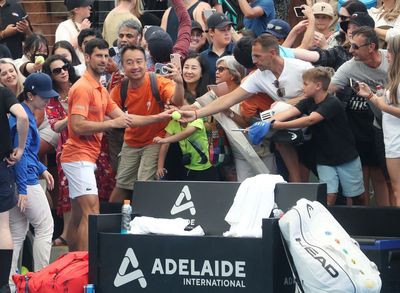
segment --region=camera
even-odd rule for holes
[[[191,155],[190,153],[186,153],[182,155],[182,165],[189,165],[191,162]]]
[[[170,67],[168,65],[161,63],[156,63],[155,66],[155,73],[161,75],[167,75],[171,73],[169,69]]]

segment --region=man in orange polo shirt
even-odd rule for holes
[[[167,121],[141,127],[131,127],[125,131],[124,142],[121,151],[121,156],[116,177],[117,181],[116,186],[113,191],[110,198],[110,202],[121,202],[126,198],[130,198],[135,180],[153,180],[156,174],[160,145],[153,143],[153,138],[157,136],[163,137],[165,133],[164,129],[169,121]],[[146,70],[146,57],[143,48],[136,46],[125,46],[121,52],[121,60],[125,75],[129,80],[127,95],[125,105],[129,113],[140,115],[153,115],[162,112],[163,108],[158,104],[156,99],[152,94],[149,74]],[[184,98],[184,88],[181,74],[173,64],[169,64],[169,72],[168,76],[170,79],[157,75],[157,87],[161,101],[165,104],[172,103],[177,106],[182,106]],[[111,92],[112,99],[121,105],[120,89],[122,85],[118,85]]]
[[[99,214],[99,203],[97,195],[97,186],[95,176],[96,161],[100,152],[103,132],[112,128],[124,128],[158,122],[170,117],[169,112],[143,117],[124,113],[110,97],[107,91],[100,83],[100,76],[104,73],[108,58],[108,45],[106,41],[96,38],[87,43],[85,49],[86,72],[72,87],[69,93],[68,112],[68,125],[69,137],[63,148],[61,159],[62,167],[68,180],[72,209],[72,216],[67,235],[70,250],[88,250],[88,214]],[[107,115],[111,119],[106,119]]]

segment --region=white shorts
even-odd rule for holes
[[[95,175],[96,165],[95,163],[84,161],[79,161],[77,162],[61,163],[62,168],[65,174],[68,181],[69,195],[70,198],[73,199],[80,196],[87,195],[98,195],[98,192]]]

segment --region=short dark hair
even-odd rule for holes
[[[353,38],[358,35],[360,35],[364,37],[367,44],[375,44],[375,51],[378,51],[379,47],[379,40],[377,34],[373,28],[366,26],[362,26],[352,31],[352,38]]]
[[[267,49],[271,47],[275,48],[278,52],[279,54],[279,44],[278,40],[275,36],[268,34],[262,34],[257,37],[257,38],[253,40],[253,45],[258,44],[259,44],[265,49]]]
[[[103,39],[97,38],[91,40],[86,44],[85,49],[85,53],[89,55],[91,55],[93,52],[95,48],[102,49],[108,49],[109,47],[108,43]]]
[[[131,51],[138,50],[143,53],[145,61],[146,59],[146,54],[144,48],[140,46],[134,45],[128,45],[123,47],[120,53],[121,58],[121,62],[123,62],[123,59],[125,54],[128,50]]]
[[[103,37],[101,33],[96,29],[91,28],[87,28],[80,31],[77,38],[78,42],[78,46],[81,47],[82,47],[83,42],[86,37],[90,36],[94,36],[94,37],[99,39],[103,39]]]
[[[233,54],[236,60],[242,65],[246,68],[249,69],[254,68],[255,66],[252,59],[252,46],[254,39],[255,38],[251,37],[246,36],[248,37],[243,37],[237,42],[236,43],[234,47]]]
[[[72,57],[72,65],[75,66],[80,65],[81,63],[77,55],[75,50],[71,44],[67,41],[66,40],[62,40],[55,43],[52,49],[51,55],[54,55],[55,51],[59,48],[63,48],[69,51]]]

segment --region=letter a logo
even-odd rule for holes
[[[116,275],[114,282],[114,287],[119,287],[135,280],[138,280],[139,283],[142,288],[146,288],[147,287],[147,283],[141,270],[139,268],[138,270],[139,263],[134,252],[132,248],[128,248],[126,252],[125,256]],[[136,268],[136,270],[127,274],[126,273],[129,264],[130,262],[135,270]]]
[[[175,215],[179,213],[188,209],[190,210],[191,215],[195,215],[196,211],[193,203],[191,200],[191,196],[190,191],[187,185],[186,184],[183,188],[176,201],[170,212],[172,214],[170,215]],[[183,203],[182,203],[184,199],[188,202]]]

